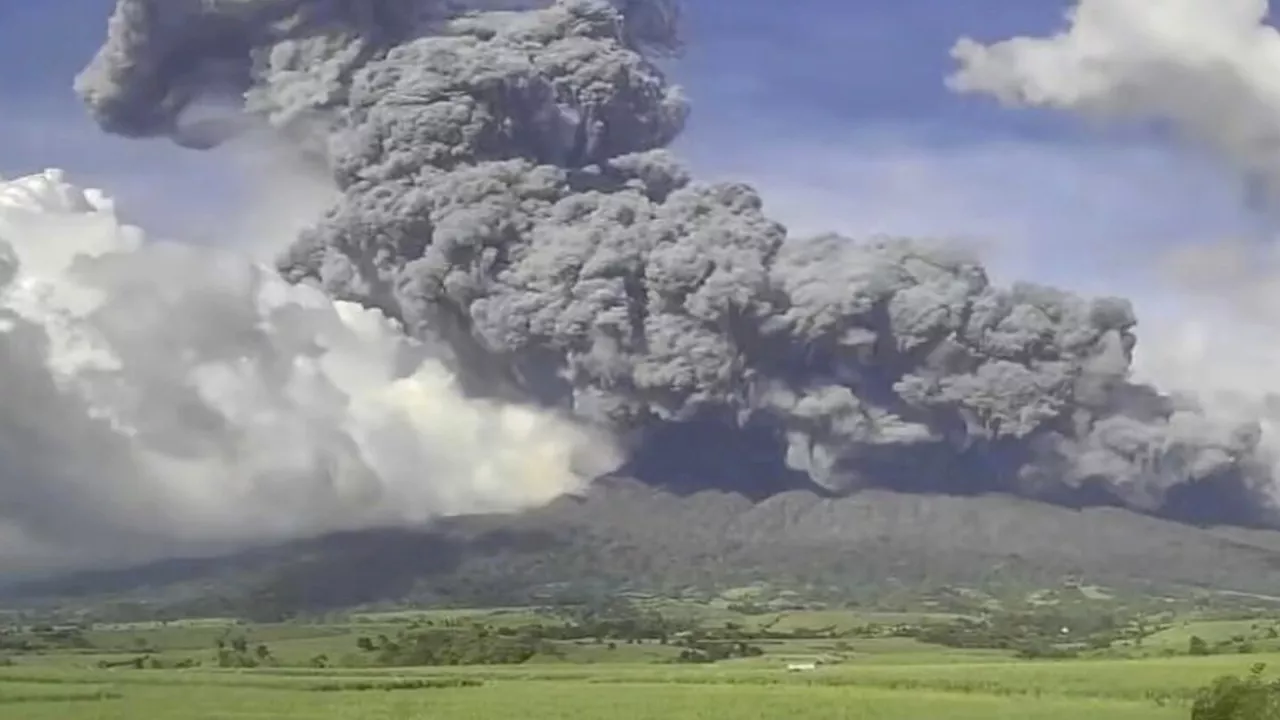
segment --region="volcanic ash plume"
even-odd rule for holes
[[[145,559],[160,554],[195,552],[372,525],[417,524],[437,515],[522,509],[579,489],[590,476],[610,468],[607,447],[575,424],[545,411],[464,398],[444,366],[377,312],[327,298],[312,287],[286,284],[274,271],[208,248],[148,242],[137,229],[118,224],[109,200],[97,192],[79,190],[53,171],[0,184],[0,345],[6,374],[0,388],[0,567]]]
[[[987,45],[963,38],[952,50],[961,67],[947,82],[958,91],[990,95],[1008,106],[1059,109],[1095,121],[1155,126],[1172,132],[1189,147],[1212,153],[1241,178],[1245,200],[1269,221],[1266,237],[1249,242],[1225,241],[1177,250],[1163,263],[1186,302],[1178,321],[1160,329],[1159,351],[1139,355],[1140,374],[1164,387],[1194,394],[1219,416],[1262,418],[1263,443],[1280,448],[1280,385],[1277,381],[1275,349],[1280,343],[1280,246],[1274,233],[1280,188],[1280,88],[1275,71],[1280,65],[1280,33],[1267,23],[1267,0],[1173,0],[1156,4],[1135,0],[1082,0],[1067,14],[1067,28],[1049,37],[1019,37]]]
[[[792,238],[763,213],[761,198],[745,184],[696,184],[665,149],[682,129],[688,105],[649,56],[679,44],[669,2],[571,0],[515,11],[426,0],[323,2],[268,0],[209,3],[120,0],[107,42],[77,85],[101,126],[131,136],[170,136],[189,145],[191,109],[209,99],[237,97],[243,113],[204,138],[233,136],[238,122],[264,122],[327,163],[342,197],[279,260],[282,276],[396,317],[413,336],[444,349],[466,392],[559,407],[630,442],[632,469],[672,465],[673,437],[752,438],[778,462],[751,467],[723,445],[703,445],[684,457],[703,471],[743,483],[763,471],[776,481],[782,461],[830,491],[844,492],[872,484],[937,491],[1007,490],[1070,502],[1122,502],[1142,509],[1207,519],[1270,517],[1263,499],[1272,479],[1256,422],[1220,422],[1187,399],[1166,396],[1129,380],[1135,318],[1127,301],[1089,300],[1038,286],[993,287],[977,261],[945,246],[903,239]]]

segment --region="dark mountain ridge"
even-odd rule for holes
[[[1070,508],[998,494],[959,496],[868,490],[845,497],[828,497],[799,489],[756,500],[716,489],[683,495],[627,479],[602,479],[582,497],[568,497],[521,515],[456,517],[422,529],[349,533],[213,558],[167,561],[130,569],[80,573],[8,588],[12,603],[54,598],[90,603],[111,599],[159,603],[186,613],[234,612],[248,602],[281,613],[402,602],[489,604],[527,603],[568,592],[633,590],[671,595],[692,591],[713,592],[752,583],[870,601],[886,592],[906,588],[922,592],[948,586],[989,587],[995,584],[1050,585],[1069,577],[1086,582],[1154,591],[1196,588],[1280,596],[1280,532],[1192,526],[1111,507]]]

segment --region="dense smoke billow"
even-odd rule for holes
[[[1111,502],[1197,520],[1272,521],[1273,455],[1266,416],[1161,393],[1131,379],[1136,322],[1128,301],[1084,298],[1040,286],[993,287],[977,260],[949,246],[905,239],[789,238],[748,185],[696,183],[664,148],[681,132],[689,104],[658,68],[655,56],[680,47],[676,0],[119,0],[106,43],[75,84],[94,118],[107,131],[210,149],[261,123],[329,169],[340,196],[278,259],[279,280],[255,269],[225,266],[179,248],[131,247],[124,258],[59,269],[106,285],[99,310],[66,299],[68,317],[92,316],[119,359],[111,372],[73,368],[45,374],[52,339],[24,346],[39,381],[16,384],[19,407],[57,406],[72,379],[89,406],[128,412],[70,419],[73,410],[14,434],[66,464],[91,454],[98,485],[82,481],[89,469],[55,464],[48,482],[4,483],[7,507],[51,507],[63,485],[89,488],[58,521],[132,536],[209,527],[211,536],[286,534],[533,503],[579,484],[587,431],[560,418],[565,414],[626,444],[631,471],[658,481],[768,492],[798,475],[836,494],[872,485],[941,492],[1002,490],[1070,503]],[[960,46],[957,86],[1029,101],[1098,108],[1112,98],[1168,110],[1159,93],[1133,93],[1135,83],[1169,81],[1185,70],[1211,84],[1210,68],[1161,63],[1159,37],[1136,47],[1125,34],[1112,96],[1092,70],[1054,96],[1032,73],[1063,39]],[[1078,16],[1124,27],[1143,15],[1085,1]],[[436,353],[406,377],[391,371],[393,352],[408,346]],[[1234,96],[1268,122],[1264,99],[1235,76]],[[1230,38],[1237,26],[1194,19],[1198,31]],[[392,339],[378,311],[396,320],[416,341]],[[151,525],[123,523],[144,501],[154,514]],[[48,337],[57,325],[19,325],[17,331]],[[141,393],[135,383],[159,383],[164,396]],[[81,441],[102,444],[94,454],[68,449]],[[1261,3],[1213,1],[1239,11]],[[1262,123],[1245,135],[1266,144]],[[140,491],[114,496],[116,482]],[[1206,3],[1180,0],[1186,13]]]
[[[1274,444],[1280,421],[1280,384],[1275,369],[1280,358],[1280,243],[1276,234],[1280,195],[1280,87],[1273,78],[1280,59],[1280,32],[1267,24],[1268,0],[1175,0],[1156,6],[1142,0],[1080,0],[1069,14],[1065,30],[1044,38],[1020,37],[986,45],[964,37],[952,48],[959,67],[947,82],[955,91],[988,95],[1011,107],[1037,107],[1066,111],[1095,122],[1149,126],[1168,131],[1193,150],[1211,153],[1239,178],[1243,199],[1265,219],[1266,229],[1253,238],[1225,239],[1178,249],[1159,261],[1184,301],[1176,322],[1148,328],[1136,368],[1138,376],[1164,389],[1190,393],[1214,416],[1259,419],[1264,443]],[[1259,505],[1271,506],[1277,493],[1273,471],[1260,486]]]

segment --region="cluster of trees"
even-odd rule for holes
[[[1280,633],[1275,626],[1268,626],[1257,635],[1251,636],[1240,633],[1233,635],[1229,638],[1218,641],[1212,644],[1201,637],[1193,635],[1188,641],[1188,654],[1195,656],[1204,656],[1217,654],[1230,653],[1250,654],[1257,650],[1255,643],[1256,639],[1274,640],[1280,637]]]
[[[86,635],[85,628],[78,625],[59,626],[45,625],[37,625],[25,630],[11,630],[0,632],[0,652],[19,653],[55,651],[91,650],[94,646]]]
[[[101,660],[96,665],[101,669],[111,669],[126,668],[142,670],[147,669],[187,669],[201,666],[201,662],[193,658],[185,658],[174,660],[169,660],[149,654],[145,654],[130,658],[117,660]]]
[[[272,666],[279,664],[267,644],[251,645],[247,637],[241,635],[233,636],[228,632],[214,642],[216,650],[213,660],[213,666],[221,668],[244,669]],[[97,663],[98,667],[104,669],[182,669],[200,667],[202,662],[194,658],[185,658],[173,659],[162,656],[142,638],[137,638],[135,650],[139,653],[133,657],[114,660],[102,660]]]
[[[691,619],[668,616],[621,601],[556,609],[561,621],[514,627],[498,627],[455,620],[440,620],[416,623],[395,637],[360,638],[359,648],[377,664],[386,665],[519,664],[539,655],[558,655],[555,643],[590,641],[616,649],[619,644],[655,643],[681,648],[672,662],[700,663],[764,655],[760,642],[790,639],[831,639],[850,652],[849,639],[860,637],[908,637],[932,644],[958,648],[1011,650],[1025,658],[1070,658],[1088,650],[1103,650],[1124,639],[1140,644],[1142,638],[1170,627],[1167,623],[1120,611],[1104,612],[1055,608],[989,613],[979,619],[965,618],[924,624],[868,625],[859,627],[777,628],[775,622],[749,626],[731,622],[718,627],[701,627]],[[1241,636],[1212,645],[1197,637],[1191,640],[1190,654],[1252,651],[1252,643]]]
[[[648,640],[653,640],[665,643],[678,634],[694,630],[696,626],[694,622],[665,616],[655,611],[638,609],[627,603],[613,603],[604,607],[565,608],[559,612],[565,621],[557,624],[536,624],[520,630],[548,640],[573,641],[593,639],[598,642],[617,641],[633,643]]]
[[[253,668],[274,665],[276,662],[269,647],[265,644],[257,644],[251,648],[248,639],[243,636],[228,637],[224,636],[216,641],[216,651],[215,661],[217,666],[223,668]]]
[[[357,640],[357,647],[369,655],[375,664],[392,667],[521,664],[540,654],[555,654],[554,646],[530,633],[503,634],[481,625],[472,625],[464,628],[423,628],[402,630],[393,639],[381,634],[375,638],[362,637]]]
[[[1156,630],[1113,613],[1065,613],[1055,610],[991,613],[980,619],[959,618],[951,622],[899,627],[895,632],[928,643],[957,648],[1015,650],[1021,657],[1036,658],[1070,657],[1085,649],[1106,649],[1119,640],[1138,639]]]
[[[701,639],[695,640],[689,638],[685,647],[676,658],[676,662],[683,663],[710,663],[735,658],[757,657],[764,654],[763,648],[741,640],[730,641]]]
[[[1142,648],[1144,638],[1172,627],[1168,620],[1145,618],[1136,614],[1120,612],[1064,612],[1052,609],[1034,611],[991,613],[979,619],[963,618],[948,622],[890,628],[891,634],[915,638],[923,642],[957,648],[1014,650],[1022,658],[1069,658],[1090,650],[1106,650],[1122,640]],[[1276,626],[1257,623],[1252,634],[1239,633],[1213,643],[1194,635],[1189,640],[1186,652],[1194,656],[1233,653],[1255,653],[1257,641],[1280,639],[1280,630]],[[853,634],[875,632],[874,627],[856,629]]]
[[[385,666],[409,666],[519,664],[539,656],[560,656],[556,642],[593,642],[616,650],[619,643],[632,644],[650,643],[681,647],[675,662],[705,663],[740,657],[762,656],[764,650],[750,642],[758,637],[737,624],[727,623],[721,628],[701,628],[692,620],[666,616],[656,611],[641,609],[625,602],[560,609],[561,622],[532,624],[518,627],[501,627],[450,620],[414,623],[394,636],[360,637],[356,646],[375,664]]]

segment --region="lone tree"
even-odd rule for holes
[[[1205,640],[1198,636],[1192,636],[1189,641],[1188,650],[1189,654],[1197,656],[1204,656],[1210,654],[1210,648]]]

